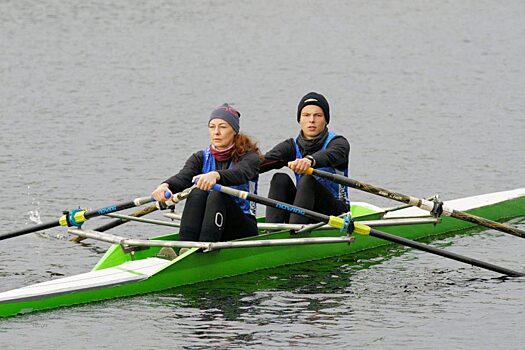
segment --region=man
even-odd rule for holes
[[[339,215],[349,210],[349,202],[347,189],[326,179],[316,177],[304,174],[309,167],[340,174],[347,176],[349,159],[350,146],[346,138],[329,131],[327,126],[330,121],[329,103],[324,96],[315,92],[310,92],[300,100],[297,112],[297,120],[300,125],[300,133],[295,139],[291,138],[279,143],[271,150],[265,154],[265,159],[261,165],[260,173],[289,166],[295,173],[297,187],[286,173],[276,173],[272,178],[268,196],[276,200],[329,215]],[[290,214],[275,208],[266,207],[266,222],[305,224],[311,222],[308,218],[294,214]]]

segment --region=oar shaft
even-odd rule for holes
[[[139,218],[155,211],[159,209],[163,210],[175,204],[180,202],[188,197],[193,187],[190,187],[178,193],[172,195],[170,199],[165,202],[157,202],[157,203],[132,213],[128,216]],[[93,230],[99,232],[103,232],[121,225],[132,220],[125,218],[118,218],[96,228]],[[85,237],[75,236],[70,240],[78,243],[86,239]],[[165,193],[166,197],[169,196]]]
[[[27,227],[26,228],[15,231],[5,234],[0,235],[0,240],[8,239],[11,238],[23,235],[30,233],[39,231],[44,230],[55,227],[60,226],[59,220],[54,220],[56,221],[49,222]]]
[[[103,215],[139,206],[155,201],[153,197],[140,197],[142,198],[137,198],[131,201],[119,203],[111,206],[99,208],[99,209],[87,211],[85,212],[84,216],[86,220]]]
[[[61,226],[80,226],[80,224],[91,218],[119,211],[146,204],[155,201],[154,197],[147,196],[149,197],[140,197],[128,202],[119,203],[114,205],[93,210],[85,211],[87,210],[75,210],[70,213],[62,215],[59,219],[54,221],[29,227],[1,235],[0,240],[6,239],[51,228]],[[166,197],[171,196],[170,192],[166,192]]]
[[[370,236],[386,240],[420,250],[458,261],[475,266],[513,277],[525,276],[525,273],[519,272],[495,265],[475,259],[464,256],[427,245],[414,241],[380,231],[371,228],[369,234]]]
[[[449,214],[446,215],[454,218],[465,221],[480,225],[485,227],[504,232],[518,237],[525,238],[525,231],[517,228],[494,221],[480,217],[464,212],[459,211],[452,209],[448,209]]]
[[[424,199],[406,195],[352,179],[348,178],[344,176],[310,168],[308,173],[317,176],[329,179],[339,184],[380,196],[408,204],[431,212],[435,210],[438,203]],[[466,221],[520,237],[525,239],[525,231],[501,223],[449,208],[441,207],[442,215],[449,216],[457,219]]]
[[[173,194],[171,199],[165,202],[158,202],[155,204],[135,212],[131,213],[130,216],[137,217],[141,217],[153,212],[159,209],[164,209],[170,206],[180,202],[188,197],[193,187],[190,187],[178,193]],[[103,232],[118,226],[129,221],[128,219],[123,218],[119,218],[97,228],[93,231]]]
[[[131,220],[123,218],[118,218],[98,227],[94,229],[94,231],[103,232],[121,225]],[[140,217],[148,214],[158,209],[156,204],[154,204],[140,210],[134,212],[129,215],[135,217]],[[73,236],[70,240],[78,243],[84,240],[86,238],[78,236]]]
[[[110,222],[93,229],[94,231],[103,232],[121,225],[129,221],[128,219],[122,218],[118,218],[118,219],[110,221]],[[141,217],[157,210],[157,206],[154,204],[147,207],[137,211],[130,214],[130,216],[137,217]]]
[[[345,220],[334,216],[330,216],[310,210],[298,207],[285,203],[280,202],[272,199],[260,196],[228,187],[215,184],[212,189],[232,196],[251,201],[264,205],[306,217],[327,223],[332,226],[338,228],[342,228],[345,223]]]

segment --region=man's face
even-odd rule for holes
[[[326,127],[326,121],[323,110],[319,106],[313,105],[306,105],[302,110],[300,116],[300,121],[299,121],[302,132],[305,139],[312,139],[319,135]]]

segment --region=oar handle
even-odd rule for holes
[[[157,202],[157,205],[158,209],[163,210],[175,205],[176,204],[186,199],[194,188],[194,186],[187,188],[182,191],[175,194],[171,194],[171,192],[165,192],[165,196],[167,200],[164,202]]]

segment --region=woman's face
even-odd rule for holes
[[[215,146],[215,148],[219,150],[227,148],[233,144],[235,133],[234,129],[227,122],[222,119],[216,118],[209,121],[208,129],[210,138],[210,143]]]

